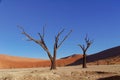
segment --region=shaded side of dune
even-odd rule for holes
[[[89,55],[87,57],[87,63],[93,62],[101,60],[105,60],[109,59],[107,60],[114,58],[115,59],[116,57],[119,61],[120,59],[120,46],[116,46],[118,47],[111,48],[100,52],[95,54]],[[74,65],[78,65],[82,64],[83,58],[81,58],[72,63],[67,65],[68,66]]]

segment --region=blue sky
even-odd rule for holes
[[[30,34],[32,36],[37,39],[39,39],[39,37],[37,33],[42,31],[42,27],[46,24],[46,28],[45,39],[46,43],[49,48],[51,52],[53,52],[53,48],[54,38],[58,31],[62,29],[63,28],[65,28],[65,32],[63,34],[61,38],[68,32],[72,29],[73,31],[71,35],[69,37],[64,43],[58,51],[57,57],[59,58],[73,54],[80,53],[82,53],[81,49],[76,45],[80,43],[83,44],[84,42],[84,37],[86,33],[89,35],[90,39],[94,39],[94,43],[93,44],[89,49],[87,53],[90,54],[98,52],[112,47],[119,46],[120,42],[120,0],[1,0],[0,5],[0,53],[2,54],[6,54],[10,55],[27,57],[38,58],[43,58],[47,59],[48,57],[43,49],[38,45],[33,42],[27,41],[25,36],[21,34],[21,32],[17,27],[17,25],[23,26],[26,32]]]

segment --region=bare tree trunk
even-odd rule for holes
[[[51,62],[51,66],[50,70],[55,70],[56,68],[56,56],[57,50],[55,46],[54,47],[54,52],[53,56],[54,54],[53,61]]]
[[[83,52],[83,68],[87,68],[86,61],[86,52]]]
[[[56,60],[55,60],[51,62],[51,66],[50,70],[55,70],[56,68]]]

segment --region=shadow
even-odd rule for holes
[[[109,72],[108,72],[96,71],[97,74],[109,74]]]
[[[97,79],[98,80],[120,80],[120,76],[112,76],[108,77]]]
[[[87,63],[96,61],[109,58],[111,57],[120,56],[120,46],[119,46],[112,48],[99,52],[95,54],[89,55],[85,58],[88,59],[86,61]],[[82,64],[83,58],[81,58],[79,59],[74,62],[70,64],[66,65],[67,66],[79,65]]]

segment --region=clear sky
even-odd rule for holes
[[[25,36],[21,34],[21,32],[17,27],[17,25],[23,26],[26,32],[30,34],[32,36],[37,39],[39,39],[39,37],[37,33],[42,31],[42,27],[46,24],[46,27],[45,40],[51,52],[53,52],[53,48],[54,38],[57,33],[60,29],[65,28],[65,32],[63,34],[61,38],[68,32],[72,29],[73,31],[71,35],[69,37],[64,43],[58,51],[57,57],[59,58],[73,54],[80,53],[82,53],[81,49],[76,45],[80,43],[83,44],[84,42],[83,40],[86,33],[89,35],[90,39],[94,39],[94,41],[93,45],[89,48],[88,53],[89,54],[95,53],[112,47],[119,46],[120,44],[120,0],[1,0],[0,3],[0,53],[2,54],[6,54],[10,55],[27,57],[38,58],[43,58],[47,59],[48,57],[43,49],[38,45],[33,42],[27,41]]]

